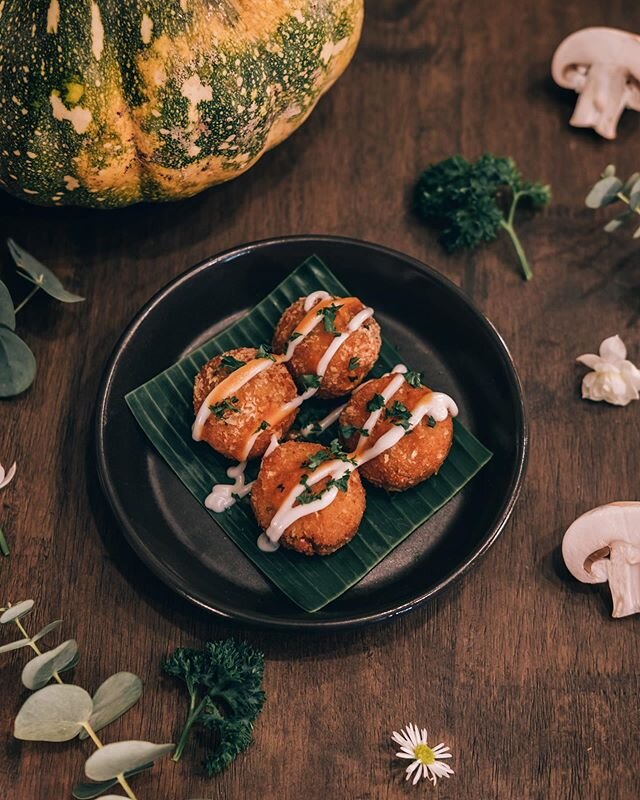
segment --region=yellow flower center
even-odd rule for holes
[[[432,749],[428,745],[421,743],[414,747],[414,757],[424,765],[431,765],[437,760]]]

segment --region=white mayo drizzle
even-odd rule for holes
[[[303,320],[295,329],[300,335],[288,342],[286,352],[282,355],[274,355],[273,358],[255,359],[230,375],[229,390],[221,389],[220,383],[209,393],[198,410],[192,429],[192,436],[195,441],[201,441],[204,426],[212,412],[210,408],[214,399],[219,402],[225,399],[241,388],[253,378],[275,363],[284,363],[291,360],[297,347],[312,330],[324,320],[321,314],[315,314],[307,320]],[[244,473],[250,453],[257,439],[263,431],[258,429],[246,441],[243,449],[241,462],[227,471],[228,476],[234,479],[234,485],[221,484],[215,485],[205,501],[206,507],[215,512],[225,511],[233,505],[238,497],[246,496],[251,489],[252,484],[244,484]],[[320,379],[324,376],[331,360],[350,335],[359,329],[374,312],[372,308],[366,307],[351,319],[345,331],[334,338],[317,365],[316,373]],[[285,417],[317,393],[320,387],[311,387],[304,392],[279,408],[276,414],[278,421]],[[303,308],[307,314],[316,304],[333,299],[332,295],[324,291],[318,291],[306,296]],[[339,409],[334,419],[340,414]]]
[[[338,492],[337,487],[333,487],[319,498],[307,504],[295,506],[296,499],[307,487],[315,484],[326,477],[336,480],[378,456],[398,443],[404,435],[414,429],[426,415],[432,416],[438,423],[446,420],[449,415],[457,417],[458,407],[451,397],[443,393],[429,391],[420,399],[407,421],[408,430],[396,425],[380,437],[373,446],[366,447],[366,437],[360,436],[355,451],[349,455],[355,461],[355,465],[339,460],[329,461],[321,465],[309,476],[305,485],[297,484],[284,499],[266,531],[259,539],[258,546],[266,552],[266,543],[271,542],[271,551],[277,548],[279,540],[288,527],[300,518],[324,509],[334,501]],[[395,375],[381,394],[387,404],[401,387],[407,370],[404,365],[398,365],[386,376]],[[378,421],[382,412],[382,408],[372,411],[363,426],[364,430],[372,431]]]

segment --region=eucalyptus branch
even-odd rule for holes
[[[36,285],[14,309],[14,314],[16,314],[23,308],[27,305],[27,304],[41,288],[40,285]]]
[[[142,694],[142,683],[138,677],[128,672],[117,673],[106,680],[92,697],[81,687],[63,683],[60,673],[74,667],[78,660],[78,647],[75,640],[67,640],[51,651],[43,651],[37,643],[60,626],[62,621],[57,619],[31,637],[21,620],[34,608],[33,599],[0,609],[0,626],[13,622],[23,638],[0,647],[0,653],[29,647],[37,654],[22,670],[22,682],[29,689],[34,691],[21,708],[14,723],[14,735],[19,739],[30,741],[62,742],[77,738],[90,738],[97,750],[85,762],[85,775],[96,782],[80,784],[73,788],[74,796],[95,797],[119,784],[130,800],[138,800],[127,779],[152,765],[156,759],[173,751],[175,745],[136,741],[121,742],[104,745],[96,732],[119,718],[135,704]]]
[[[613,232],[624,225],[632,219],[634,214],[640,215],[640,173],[634,173],[624,182],[615,174],[615,165],[609,165],[605,169],[596,183],[590,190],[585,200],[587,207],[596,209],[622,202],[626,207],[622,212],[608,222],[604,227],[605,232]],[[633,233],[633,238],[640,238],[640,226]]]

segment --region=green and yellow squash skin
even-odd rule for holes
[[[181,199],[244,173],[268,150],[280,143],[303,123],[321,96],[343,72],[357,47],[363,19],[363,0],[94,0],[0,0],[0,183],[8,192],[37,204],[113,207],[144,201]]]

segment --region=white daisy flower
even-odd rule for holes
[[[0,489],[6,487],[12,480],[15,475],[16,469],[16,463],[14,463],[6,473],[2,464],[0,464]]]
[[[451,767],[442,761],[452,757],[449,747],[441,743],[432,748],[427,743],[427,729],[420,730],[416,725],[409,724],[399,733],[394,731],[392,737],[393,741],[400,745],[401,749],[396,754],[399,758],[411,759],[412,763],[406,768],[406,781],[413,777],[413,785],[417,784],[421,777],[426,778],[436,786],[437,778],[448,777],[454,773]]]

